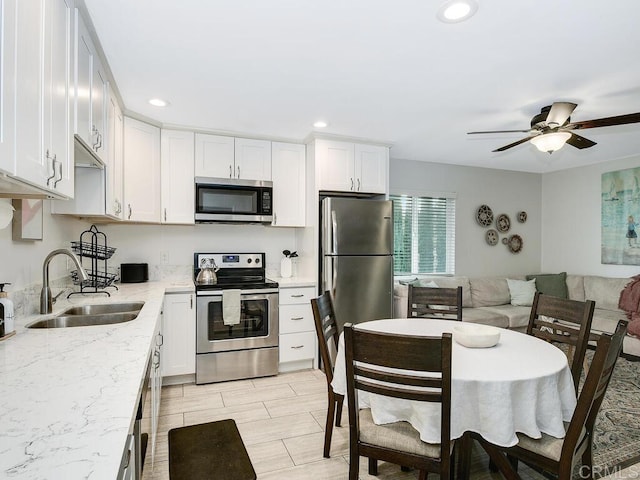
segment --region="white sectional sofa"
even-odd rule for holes
[[[506,277],[470,277],[460,276],[444,277],[431,276],[419,278],[420,283],[434,281],[440,288],[463,286],[463,321],[490,325],[524,331],[528,323],[531,307],[512,305],[510,292]],[[619,319],[627,319],[625,312],[618,308],[620,293],[631,280],[630,278],[616,278],[582,275],[566,275],[566,289],[568,298],[581,301],[592,300],[596,303],[591,331],[613,333]],[[408,286],[397,281],[394,290],[394,317],[406,317]],[[625,338],[623,350],[625,354],[640,357],[640,338],[629,335]],[[526,276],[508,276],[509,279],[526,280]]]

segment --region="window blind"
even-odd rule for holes
[[[395,275],[420,274],[453,274],[455,270],[455,198],[401,195],[392,195],[388,197],[393,201],[394,227],[394,271]]]

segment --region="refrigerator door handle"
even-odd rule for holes
[[[337,215],[335,210],[331,210],[331,220],[332,224],[331,235],[331,247],[334,254],[338,253],[337,237],[338,229]]]
[[[334,268],[334,258],[330,256],[324,256],[323,281],[323,291],[330,291],[333,296],[334,292],[334,287],[337,273]]]

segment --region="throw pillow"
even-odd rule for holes
[[[423,280],[419,280],[414,284],[412,285],[422,287],[436,288],[439,288],[439,286],[433,281],[432,280],[428,281]]]
[[[637,314],[639,313],[634,312],[633,314],[632,312],[631,320],[628,324],[627,330],[627,334],[637,337],[640,337],[640,315]]]
[[[508,284],[511,300],[511,304],[517,306],[532,306],[533,299],[536,291],[536,280],[532,279],[528,281],[510,279],[506,278]]]
[[[557,274],[534,274],[525,276],[527,280],[535,279],[536,289],[543,294],[545,294],[561,298],[568,298],[568,293],[566,281],[566,272],[562,272]]]

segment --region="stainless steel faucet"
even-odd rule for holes
[[[54,300],[52,299],[51,292],[49,285],[49,271],[48,273],[49,264],[53,257],[59,254],[63,254],[69,256],[77,267],[79,276],[82,282],[88,280],[88,276],[78,257],[68,249],[57,249],[48,254],[43,263],[43,285],[40,298],[40,314],[47,314],[52,312],[52,305]]]

